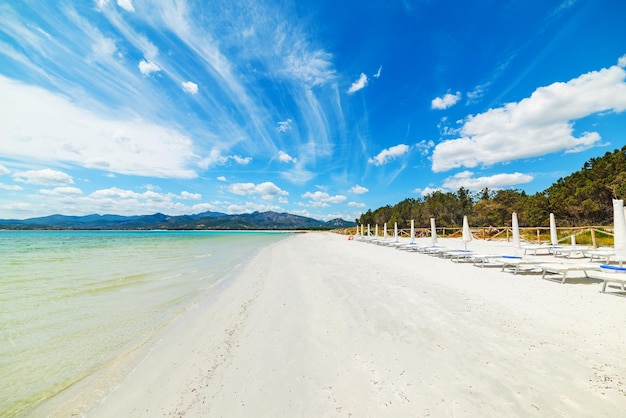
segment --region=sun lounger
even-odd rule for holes
[[[553,247],[551,251],[555,257],[562,256],[569,258],[576,254],[580,254],[581,258],[586,256],[585,252],[590,249],[590,247],[584,246],[560,246],[558,247]]]
[[[546,254],[550,254],[553,247],[548,245],[538,244],[528,244],[521,247],[524,251],[524,255],[530,254],[534,255],[538,255],[539,252],[542,252]]]
[[[529,271],[541,269],[540,264],[546,263],[546,261],[532,258],[525,258],[518,256],[502,256],[500,260],[499,260],[502,264],[502,271],[509,269],[516,275],[520,270]]]
[[[545,279],[547,274],[551,273],[552,274],[561,275],[561,284],[565,283],[569,272],[583,272],[585,275],[585,277],[589,277],[588,272],[593,271],[600,271],[600,266],[588,263],[543,263],[538,266],[542,269],[542,279]]]
[[[470,250],[449,250],[442,253],[441,255],[443,258],[447,258],[455,262],[459,262],[465,260],[471,261],[471,259],[474,254],[474,252]]]
[[[447,248],[439,246],[427,246],[419,249],[419,251],[425,254],[437,256],[440,256],[446,252],[450,250]]]
[[[594,250],[588,250],[584,252],[585,256],[590,258],[590,261],[594,261],[595,258],[606,263],[608,263],[611,257],[616,255],[614,249],[596,249]]]
[[[626,291],[625,287],[626,281],[626,268],[622,267],[607,265],[600,265],[600,271],[589,272],[588,277],[600,280],[602,281],[602,287],[601,292],[606,292],[606,288],[608,283],[616,283],[621,285],[621,291]]]
[[[502,262],[498,261],[503,257],[501,255],[475,253],[469,258],[473,261],[474,266],[484,267],[489,266],[502,266]]]
[[[406,251],[417,251],[422,247],[416,243],[411,243],[403,244],[396,246],[396,249]]]

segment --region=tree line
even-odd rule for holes
[[[355,221],[359,224],[370,225],[398,222],[398,228],[408,228],[412,219],[420,226],[429,225],[431,216],[436,218],[437,225],[443,227],[458,227],[462,225],[463,216],[467,215],[472,226],[481,227],[511,225],[511,212],[517,212],[520,226],[549,226],[549,214],[554,213],[558,223],[563,226],[609,225],[613,223],[612,198],[626,199],[626,146],[597,158],[592,158],[583,165],[582,169],[562,178],[543,191],[530,195],[520,189],[509,189],[491,190],[485,188],[476,194],[462,187],[456,192],[448,192],[436,191],[421,198],[407,198],[393,206],[389,205],[365,212]]]

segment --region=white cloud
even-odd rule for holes
[[[202,197],[202,195],[198,193],[191,193],[186,191],[182,191],[180,195],[181,198],[187,200],[200,200]]]
[[[352,83],[350,87],[347,91],[347,93],[351,94],[356,92],[362,89],[367,86],[368,79],[366,75],[363,73],[361,73],[359,79]]]
[[[182,87],[184,91],[193,95],[197,94],[198,92],[198,86],[196,83],[189,81],[184,81],[186,82],[182,82]]]
[[[458,167],[474,167],[481,164],[487,165],[562,151],[575,152],[592,147],[600,141],[600,135],[595,132],[584,132],[578,138],[573,135],[573,121],[599,112],[608,111],[620,112],[626,110],[626,71],[617,65],[609,68],[584,74],[566,83],[560,82],[536,89],[530,97],[468,118],[461,130],[462,137],[441,142],[435,148],[432,158],[432,169],[436,172],[446,171]]]
[[[232,193],[238,195],[260,195],[263,200],[271,200],[279,196],[285,196],[289,194],[287,191],[281,189],[272,182],[265,182],[260,184],[248,183],[235,183],[229,186],[228,190]]]
[[[427,187],[423,188],[417,188],[412,191],[423,196],[426,196],[438,191],[446,191],[442,188],[436,188]]]
[[[250,157],[243,157],[236,155],[232,155],[234,156],[230,156],[236,163],[241,165],[245,165],[249,164],[252,160],[252,158]]]
[[[373,75],[374,78],[379,78],[381,75],[382,69],[382,65],[380,65],[378,70],[376,74]]]
[[[138,67],[140,71],[143,75],[148,75],[154,72],[162,71],[161,70],[161,68],[157,65],[150,61],[142,60],[141,62],[140,60]]]
[[[101,36],[97,36],[92,45],[92,55],[90,58],[97,60],[104,60],[110,58],[117,51],[117,47],[115,43],[112,39]]]
[[[322,203],[332,203],[336,204],[345,202],[347,200],[347,196],[339,195],[332,196],[325,192],[320,191],[312,192],[307,192],[301,195],[304,198],[309,199],[315,202]]]
[[[624,55],[618,59],[618,63],[617,65],[622,68],[626,68],[626,55]]]
[[[363,208],[367,206],[367,205],[363,203],[353,202],[349,202],[348,205],[350,207],[354,207]]]
[[[0,183],[0,189],[15,191],[19,191],[24,189],[23,188],[17,185],[10,185],[2,183]]]
[[[356,185],[349,189],[350,192],[354,194],[363,194],[368,192],[370,190],[365,187],[361,186],[357,184],[358,185]]]
[[[13,173],[13,177],[14,181],[31,184],[46,186],[60,186],[74,183],[73,178],[69,175],[60,171],[49,169],[43,169],[41,170],[31,170]]]
[[[372,158],[368,158],[368,163],[380,166],[394,160],[398,157],[408,152],[410,147],[404,144],[400,144],[395,146],[382,150],[379,154]]]
[[[287,120],[278,122],[277,131],[283,133],[291,130],[292,128],[292,120],[288,118]]]
[[[168,178],[196,178],[196,173],[188,167],[195,158],[192,141],[186,136],[175,130],[140,120],[107,118],[87,110],[62,96],[51,93],[43,89],[26,85],[0,76],[0,90],[2,94],[0,101],[0,111],[3,121],[0,125],[0,156],[18,160],[71,163],[83,167],[101,169],[122,174]]]
[[[278,158],[279,161],[286,163],[293,163],[297,162],[297,159],[292,157],[288,154],[283,151],[279,151]]]
[[[226,213],[232,214],[251,213],[256,211],[261,212],[273,211],[276,212],[282,212],[285,210],[281,207],[276,205],[270,205],[253,202],[245,202],[245,204],[235,204],[229,205],[226,209]]]
[[[38,192],[45,195],[66,196],[74,196],[83,194],[81,189],[74,187],[67,186],[63,187],[57,187],[53,189],[42,189]]]
[[[309,87],[323,85],[335,78],[335,73],[332,68],[331,55],[323,50],[309,50],[307,42],[298,41],[293,44],[289,45],[289,53],[283,59],[282,72],[291,78],[302,82]]]
[[[218,176],[216,179],[219,181],[223,182],[227,182],[227,178],[224,176]]]
[[[481,100],[484,95],[484,94],[487,89],[491,84],[490,82],[475,86],[473,90],[469,92],[466,93],[466,95],[468,103],[475,103]]]
[[[441,110],[446,109],[456,104],[461,98],[461,93],[457,92],[456,94],[447,93],[442,98],[438,97],[432,100],[431,105],[431,109],[437,109]]]
[[[129,12],[134,12],[135,10],[131,0],[117,0],[117,3],[120,7]]]
[[[226,165],[230,161],[234,161],[238,164],[243,165],[247,165],[252,161],[252,157],[242,157],[237,155],[223,156],[220,150],[214,148],[210,151],[208,156],[199,162],[199,166],[203,169],[207,169],[214,166],[222,165]]]
[[[490,176],[477,177],[473,177],[474,173],[467,171],[463,171],[445,179],[443,183],[443,187],[449,190],[454,191],[462,187],[474,191],[478,191],[483,189],[486,187],[490,189],[498,189],[509,186],[528,183],[532,181],[533,177],[529,175],[517,172],[513,173],[503,173]]]
[[[4,166],[0,164],[0,175],[5,175],[10,173],[10,170]]]

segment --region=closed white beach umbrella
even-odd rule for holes
[[[414,243],[415,232],[414,225],[414,220],[411,220],[411,226],[410,231],[411,243]]]
[[[370,225],[369,223],[367,226],[367,236],[369,237],[371,236]]]
[[[550,213],[550,232],[551,242],[552,246],[557,246],[558,244],[558,239],[556,226],[555,217],[553,213]]]
[[[378,237],[379,233],[378,224],[376,224],[375,227],[375,237]]]
[[[467,249],[467,243],[471,241],[473,238],[471,233],[469,223],[466,214],[463,218],[463,220],[462,239],[465,244],[465,249]]]
[[[388,234],[387,233],[387,223],[384,223],[383,230],[383,235],[386,240]]]
[[[432,246],[436,246],[437,244],[437,236],[436,229],[435,218],[430,218],[431,228],[431,242]]]
[[[395,242],[398,242],[398,226],[396,221],[394,224],[394,236]]]
[[[513,244],[515,248],[520,248],[521,246],[520,233],[518,220],[517,213],[513,211],[512,218],[512,228],[513,240]]]
[[[616,255],[616,259],[621,262],[626,261],[626,220],[624,212],[624,207],[623,200],[619,200],[613,199],[614,217],[614,247]]]

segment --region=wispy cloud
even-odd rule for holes
[[[458,167],[475,167],[481,164],[487,165],[562,151],[575,152],[590,148],[600,141],[600,135],[596,132],[585,132],[576,138],[573,134],[573,121],[603,111],[621,112],[626,110],[626,71],[617,65],[609,68],[584,74],[565,83],[554,83],[546,87],[540,87],[528,98],[467,118],[461,130],[461,138],[440,142],[435,148],[432,158],[432,169],[436,172],[446,171]]]
[[[292,128],[292,120],[288,118],[284,121],[280,121],[278,122],[277,131],[283,133],[291,130]]]
[[[0,112],[8,123],[0,124],[0,154],[6,157],[29,161],[37,161],[53,163],[66,162],[82,167],[99,169],[117,173],[144,176],[183,178],[194,178],[196,174],[192,166],[195,158],[191,140],[179,131],[138,120],[110,119],[80,107],[63,96],[51,93],[41,88],[29,86],[0,77],[0,88],[6,100],[0,101]],[[34,125],[31,120],[38,120]]]
[[[359,79],[352,83],[350,87],[347,91],[347,93],[351,94],[356,92],[362,89],[367,86],[368,80],[367,76],[363,73],[361,73]]]
[[[372,76],[375,78],[379,78],[381,76],[382,70],[382,66],[383,65],[379,66],[377,73],[376,73]]]
[[[368,163],[380,166],[388,163],[407,153],[409,150],[409,146],[404,144],[400,144],[383,150],[378,154],[372,158],[368,158]]]
[[[134,12],[135,10],[133,5],[132,0],[117,0],[117,4],[122,8],[128,12]]]

